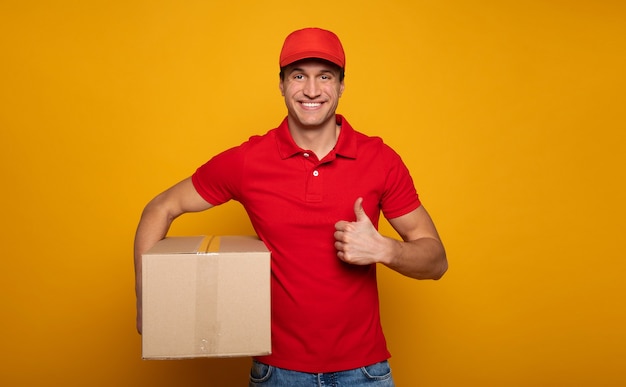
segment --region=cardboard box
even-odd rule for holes
[[[142,301],[143,305],[142,344],[142,358],[147,359],[176,359],[206,357],[226,357],[264,355],[271,354],[270,271],[270,254],[262,241],[255,237],[237,236],[167,237],[142,256]]]

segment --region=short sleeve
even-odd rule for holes
[[[242,168],[244,161],[241,146],[239,146],[225,151],[215,156],[198,168],[192,176],[192,181],[197,192],[208,202],[215,206],[222,204],[232,199],[236,200],[240,197]]]
[[[421,204],[419,197],[412,178],[408,169],[398,154],[391,148],[383,143],[383,163],[387,169],[386,174],[385,189],[381,201],[381,209],[384,216],[388,219],[392,219],[406,214],[418,208]]]

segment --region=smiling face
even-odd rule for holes
[[[340,79],[341,69],[335,65],[325,61],[312,59],[296,62],[287,66],[283,70],[283,76],[279,86],[287,107],[289,124],[292,130],[305,130],[330,128],[335,129],[335,112],[344,89],[344,81]]]

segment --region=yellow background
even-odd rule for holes
[[[312,25],[332,29],[342,38],[347,54],[346,91],[338,108],[359,131],[381,136],[403,156],[446,244],[451,268],[442,281],[412,281],[382,267],[380,275],[383,318],[398,386],[616,386],[625,384],[626,340],[624,224],[626,123],[624,116],[626,9],[624,1],[460,1],[301,2],[269,1],[37,1],[1,0],[0,5],[0,151],[2,230],[0,385],[7,386],[245,386],[249,359],[229,359],[149,362],[140,360],[140,337],[135,333],[132,252],[133,232],[144,204],[159,192],[190,174],[212,155],[278,125],[286,112],[278,90],[277,59],[283,38],[294,29]],[[240,205],[232,203],[202,214],[187,215],[176,221],[171,234],[212,234],[251,233],[251,228]],[[387,223],[381,230],[393,236]]]

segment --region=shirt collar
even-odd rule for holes
[[[341,127],[340,134],[334,149],[335,153],[340,156],[353,159],[356,158],[357,146],[355,131],[342,115],[336,114],[336,121]],[[285,118],[276,130],[276,139],[279,153],[281,158],[285,159],[301,153],[306,150],[301,148],[296,144],[291,135],[289,130],[287,117]]]

